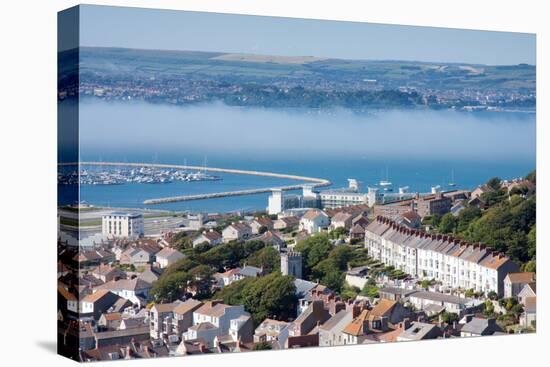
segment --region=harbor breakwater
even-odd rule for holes
[[[159,198],[153,198],[142,201],[144,205],[149,205],[185,201],[197,200],[235,196],[251,195],[269,192],[276,189],[285,191],[301,189],[303,186],[308,185],[314,188],[332,185],[330,181],[325,179],[280,173],[224,168],[168,164],[140,163],[112,162],[81,162],[77,165],[83,166],[111,166],[138,167],[191,170],[214,172],[233,174],[270,177],[302,181],[301,184],[252,189],[190,195],[184,195]],[[71,166],[78,164],[76,163],[60,163],[59,166]]]

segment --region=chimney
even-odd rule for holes
[[[410,320],[409,318],[405,318],[402,322],[399,323],[399,329],[404,330],[408,329],[410,326]]]
[[[202,343],[199,343],[199,349],[201,353],[205,353],[207,350],[207,349],[204,343],[200,342]]]
[[[217,305],[218,304],[220,304],[224,301],[220,299],[215,299],[217,300],[213,300],[209,302],[211,307],[213,307]]]
[[[353,319],[357,318],[360,314],[362,310],[362,307],[358,304],[354,304],[352,307],[352,317]]]
[[[341,302],[337,302],[334,307],[334,314],[335,314],[342,310],[345,310],[346,306],[345,303]]]
[[[388,317],[386,316],[384,316],[380,318],[381,323],[381,327],[380,327],[382,331],[384,331],[388,329]]]

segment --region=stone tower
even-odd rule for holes
[[[289,251],[281,253],[281,271],[283,275],[290,275],[300,279],[302,278],[302,256],[300,252]]]

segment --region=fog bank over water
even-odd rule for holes
[[[360,115],[344,109],[329,111],[263,109],[231,107],[219,103],[186,107],[159,105],[137,102],[106,102],[84,99],[80,106],[80,144],[83,159],[95,159],[111,155],[131,158],[134,152],[144,156],[157,154],[238,156],[260,158],[269,156],[284,159],[348,158],[397,159],[427,159],[534,160],[536,127],[534,114],[508,113],[472,113],[448,111],[387,111]]]

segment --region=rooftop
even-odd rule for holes
[[[104,215],[104,217],[113,216],[119,216],[123,217],[136,218],[142,216],[142,214],[137,212],[130,212],[116,211],[109,214]]]
[[[472,300],[470,299],[442,293],[426,291],[418,291],[409,295],[409,297],[413,297],[430,300],[441,302],[457,304],[463,305],[471,302]]]
[[[432,251],[446,255],[456,257],[463,260],[476,263],[487,268],[496,269],[511,261],[507,256],[500,252],[492,250],[485,245],[480,243],[468,243],[463,240],[449,235],[435,234],[409,228],[398,224],[394,221],[379,215],[377,218],[366,227],[366,230],[390,241],[396,243],[404,244],[408,247]]]
[[[509,279],[511,283],[531,283],[535,281],[536,281],[536,274],[533,272],[516,272],[512,273],[509,273],[507,276]]]
[[[408,340],[421,340],[425,338],[437,325],[427,323],[417,322],[413,322],[411,326],[400,334],[399,337]]]

